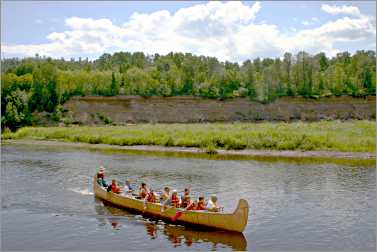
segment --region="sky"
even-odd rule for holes
[[[264,1],[258,2],[250,1],[212,2],[188,1],[138,1],[105,1],[1,1],[1,58],[33,56],[37,53],[42,56],[49,56],[55,58],[84,58],[95,59],[104,53],[111,53],[119,51],[141,51],[147,54],[179,52],[216,57],[222,61],[240,62],[258,57],[280,57],[286,52],[296,53],[303,50],[312,54],[323,52],[332,57],[338,52],[347,51],[353,53],[357,50],[376,50],[376,1],[312,1]]]

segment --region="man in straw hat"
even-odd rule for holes
[[[105,187],[107,187],[107,184],[105,180],[105,168],[102,166],[100,166],[100,168],[98,172],[97,173],[97,182],[101,185]]]

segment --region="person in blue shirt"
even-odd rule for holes
[[[126,180],[125,183],[124,188],[123,190],[124,194],[131,193],[135,190],[134,189],[129,180]]]

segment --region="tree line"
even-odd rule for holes
[[[23,59],[11,58],[2,60],[1,95],[2,128],[7,127],[12,129],[33,123],[33,112],[41,112],[60,113],[61,105],[72,96],[99,95],[104,96],[126,95],[153,96],[178,96],[187,95],[219,99],[226,99],[238,97],[243,97],[264,102],[268,102],[282,96],[299,96],[316,98],[321,96],[342,95],[360,96],[375,95],[376,71],[376,56],[374,51],[364,51],[360,50],[352,55],[347,52],[338,53],[335,57],[327,57],[325,53],[311,55],[305,52],[300,52],[295,55],[286,52],[282,58],[257,58],[253,60],[247,60],[242,63],[222,62],[215,57],[197,56],[187,53],[170,53],[166,55],[147,55],[141,52],[119,52],[112,54],[105,53],[97,59],[92,61],[85,59],[55,59],[37,56]]]

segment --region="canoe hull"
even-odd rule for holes
[[[169,207],[163,212],[161,212],[162,205],[158,203],[146,203],[146,208],[144,211],[144,202],[140,200],[106,191],[106,190],[95,182],[93,184],[95,196],[112,204],[129,210],[136,213],[140,213],[146,216],[149,216],[178,224],[194,226],[198,226],[209,229],[214,229],[231,231],[236,232],[243,232],[248,220],[248,213],[249,209],[247,201],[242,199],[240,200],[236,209],[233,213],[222,213],[202,211],[188,211],[182,212],[182,214],[175,222],[170,219],[177,214],[176,213],[183,209],[177,209],[173,207]]]

